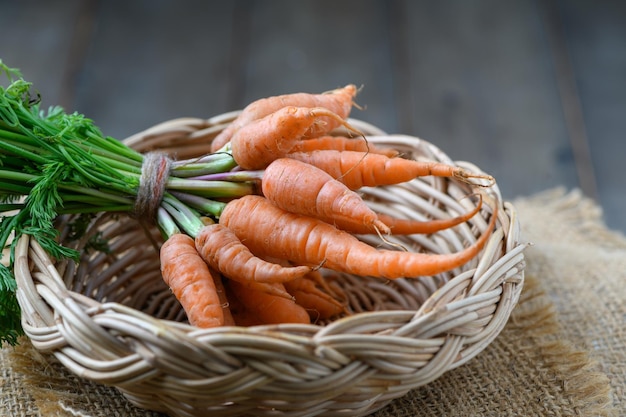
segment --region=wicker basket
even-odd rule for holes
[[[157,248],[161,240],[157,231],[126,215],[103,215],[96,219],[81,241],[69,241],[65,217],[58,226],[65,244],[82,250],[90,237],[100,232],[110,243],[110,253],[84,250],[80,264],[66,261],[55,264],[35,241],[23,236],[17,244],[15,270],[24,329],[36,348],[53,354],[67,368],[83,378],[117,387],[134,405],[176,416],[361,416],[371,414],[393,400],[459,366],[476,356],[500,333],[519,297],[524,279],[524,244],[519,242],[519,227],[514,207],[501,200],[497,186],[485,189],[486,197],[501,202],[496,229],[480,257],[461,268],[437,276],[389,281],[343,275],[329,277],[331,284],[342,288],[350,295],[351,314],[328,323],[199,329],[186,324],[183,310],[160,278]],[[422,219],[454,217],[475,207],[475,198],[462,198],[473,192],[466,184],[454,180],[427,177],[406,184],[363,191],[364,196],[376,210],[400,216]],[[208,152],[209,141],[237,115],[231,112],[208,120],[187,118],[168,121],[129,138],[124,142],[141,151],[163,149],[183,159]],[[451,253],[471,243],[486,229],[492,211],[486,206],[469,222],[430,236],[397,237],[397,242],[414,250]],[[387,135],[367,123],[350,121],[370,136],[371,142],[393,146],[418,158],[428,158],[479,170],[469,163],[454,162],[432,144],[414,137]]]

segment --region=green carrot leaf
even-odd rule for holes
[[[22,76],[20,70],[16,68],[11,68],[4,64],[2,60],[0,58],[0,71],[4,73],[9,80],[13,80],[15,79],[22,78]]]
[[[7,266],[0,264],[0,347],[7,343],[11,345],[16,345],[18,341],[19,336],[23,334],[23,330],[21,326],[21,319],[20,308],[15,294],[16,288],[16,282],[10,270]]]

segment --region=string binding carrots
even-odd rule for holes
[[[496,227],[498,203],[490,204],[490,219],[485,230],[469,245],[457,252],[442,254],[421,253],[375,247],[359,239],[356,235],[378,233],[383,240],[390,234],[434,233],[469,221],[484,210],[482,193],[474,209],[451,218],[420,221],[397,218],[374,212],[357,192],[360,188],[396,185],[424,176],[440,176],[467,183],[471,188],[490,186],[496,181],[491,176],[440,163],[409,160],[394,149],[369,144],[366,137],[351,125],[348,119],[357,90],[353,84],[322,94],[297,93],[265,98],[251,103],[211,143],[212,152],[231,154],[237,166],[233,171],[214,174],[209,178],[248,182],[259,185],[252,194],[221,199],[219,210],[212,215],[215,224],[196,224],[185,231],[195,243],[191,252],[189,239],[181,239],[181,233],[171,233],[163,245],[161,259],[164,278],[188,314],[191,324],[201,327],[287,323],[309,323],[349,314],[345,296],[334,291],[325,282],[323,270],[389,279],[420,277],[442,273],[462,266],[477,257]],[[332,135],[333,130],[342,125],[353,137]],[[187,200],[199,211],[206,203],[196,198]],[[202,273],[190,273],[199,261],[203,264]],[[192,285],[191,278],[206,281],[203,285]],[[171,253],[174,246],[180,246],[180,256]],[[192,259],[183,268],[179,265],[186,257]]]

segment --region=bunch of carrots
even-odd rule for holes
[[[248,195],[229,201],[215,224],[203,226],[191,239],[187,234],[171,234],[161,249],[162,275],[185,309],[191,323],[200,326],[219,326],[227,324],[304,323],[319,319],[329,319],[346,311],[340,296],[326,284],[320,270],[324,268],[345,273],[391,279],[437,274],[460,266],[478,255],[494,227],[496,217],[494,212],[488,229],[474,244],[459,252],[451,254],[426,254],[397,250],[378,249],[359,240],[355,235],[375,233],[383,237],[389,234],[431,233],[465,222],[480,210],[481,204],[466,214],[446,220],[418,221],[394,218],[373,212],[357,192],[358,188],[397,184],[428,175],[457,178],[466,181],[477,178],[493,181],[493,177],[468,172],[458,167],[435,162],[420,162],[400,157],[395,149],[379,148],[368,144],[366,138],[347,122],[357,90],[353,84],[322,94],[299,93],[265,98],[249,104],[229,126],[213,140],[213,152],[230,152],[241,170],[259,170],[260,195]],[[331,136],[329,132],[342,125],[354,135],[348,137]]]
[[[14,82],[0,93],[0,194],[3,212],[17,211],[0,222],[0,245],[9,246],[10,235],[30,234],[55,258],[78,255],[55,241],[54,218],[69,213],[128,212],[153,219],[165,238],[160,250],[162,277],[186,311],[190,324],[200,327],[286,323],[305,323],[328,319],[346,313],[345,299],[324,278],[323,270],[390,279],[433,275],[459,267],[478,255],[495,227],[497,207],[493,207],[488,229],[472,244],[457,253],[435,254],[376,248],[359,239],[357,235],[376,234],[384,241],[389,234],[433,233],[466,222],[481,210],[482,198],[473,211],[445,220],[419,221],[395,218],[372,211],[357,192],[360,188],[398,184],[426,175],[449,177],[477,185],[494,183],[492,177],[442,163],[417,161],[404,158],[394,149],[373,146],[348,120],[358,90],[353,84],[321,94],[298,93],[264,98],[251,103],[211,142],[211,154],[180,162],[158,154],[142,155],[112,138],[102,135],[90,120],[78,114],[67,114],[57,107],[41,112],[38,98],[16,70],[6,67],[0,60],[0,67]],[[9,268],[0,267],[0,341],[15,341],[20,317],[16,318],[15,283]],[[344,137],[330,134],[342,125],[349,134]]]

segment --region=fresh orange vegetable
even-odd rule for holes
[[[353,224],[357,227],[365,227],[372,232],[389,233],[389,228],[379,220],[376,213],[370,209],[358,194],[350,190],[342,183],[334,179],[327,173],[311,165],[289,158],[281,158],[272,162],[264,171],[262,181],[262,193],[268,200],[281,209],[294,213],[311,216],[329,223]]]
[[[224,325],[224,315],[222,305],[216,287],[214,279],[207,265],[196,250],[193,238],[183,233],[177,233],[170,236],[163,244],[160,250],[161,269],[163,278],[181,304],[187,315],[190,324],[204,328],[220,326]]]
[[[258,120],[254,120],[238,129],[231,138],[231,149],[233,158],[241,168],[249,170],[263,169],[274,160],[284,156],[291,151],[296,142],[302,139],[306,133],[314,126],[321,131],[330,127],[329,123],[324,120],[331,119],[338,124],[342,124],[355,131],[342,117],[325,108],[319,107],[314,108],[289,106],[280,109]]]
[[[396,235],[423,234],[430,234],[456,226],[462,223],[466,222],[479,212],[482,207],[482,196],[479,195],[480,200],[476,206],[471,210],[461,215],[445,219],[436,219],[423,221],[408,219],[397,218],[381,213],[377,213],[378,219],[384,223],[390,230],[390,233]],[[372,232],[370,228],[354,222],[349,222],[343,223],[339,221],[335,221],[335,226],[341,229],[354,234],[367,234]]]
[[[365,186],[379,186],[396,184],[408,181],[421,176],[453,177],[466,182],[473,178],[484,179],[491,183],[495,180],[488,175],[473,173],[458,167],[437,162],[411,160],[399,157],[392,158],[379,154],[353,151],[317,150],[318,151],[289,153],[287,156],[317,167],[327,172],[334,178],[344,183],[348,188],[355,190]]]
[[[225,280],[224,285],[229,304],[229,308],[235,325],[244,327],[264,324],[261,321],[257,315],[245,307],[243,303],[237,298],[231,287],[232,280]]]
[[[381,154],[391,157],[399,155],[398,151],[392,148],[385,147],[381,147],[368,143],[366,138],[362,136],[358,137],[349,137],[327,135],[309,139],[304,139],[297,142],[290,152],[308,152],[326,149],[326,150],[347,151],[354,151],[367,152]]]
[[[263,291],[258,291],[236,281],[230,281],[228,284],[233,294],[241,303],[245,309],[258,318],[259,322],[265,324],[293,323],[310,324],[310,319],[309,315],[305,309],[292,300],[276,296]],[[283,284],[277,283],[272,285],[279,287],[285,290]]]
[[[196,235],[195,240],[196,249],[206,263],[230,279],[244,283],[251,282],[265,283],[286,282],[305,275],[311,271],[310,267],[302,266],[286,267],[266,261],[255,256],[237,237],[231,230],[221,224],[211,224],[203,227]]]
[[[337,316],[345,311],[345,306],[331,294],[323,277],[319,271],[315,270],[305,276],[289,282],[283,283],[286,289],[294,298],[296,303],[300,305],[306,309],[310,316],[312,321],[325,320]]]
[[[351,84],[342,88],[336,89],[329,92],[320,94],[298,93],[275,96],[260,99],[251,103],[245,107],[232,123],[216,136],[211,145],[211,151],[216,152],[231,140],[234,133],[244,126],[255,120],[260,119],[285,107],[293,106],[298,107],[323,107],[338,115],[343,119],[347,118],[353,105],[353,100],[357,92],[357,87]],[[334,118],[322,119],[325,124],[324,131],[330,131],[339,125]],[[317,131],[311,131],[308,136],[318,136]]]
[[[214,279],[214,282],[222,310],[224,318],[223,326],[227,326],[236,325],[230,308],[230,304],[223,281],[223,277],[216,271],[209,267],[210,272]]]
[[[275,285],[281,283],[264,283],[252,281],[245,281],[241,280],[237,281],[228,279],[228,282],[237,282],[242,285],[251,290],[267,293],[269,295],[282,298],[289,300],[293,300],[293,296],[288,292],[285,289],[283,285]]]
[[[255,253],[261,253],[289,261],[299,265],[322,266],[338,271],[364,276],[373,276],[390,279],[438,274],[461,266],[476,257],[484,246],[495,226],[497,206],[493,207],[494,212],[487,229],[473,244],[458,252],[446,254],[433,254],[377,249],[359,240],[354,236],[318,219],[288,212],[277,207],[262,196],[249,195],[230,201],[226,206],[220,217],[219,222],[230,228]]]

